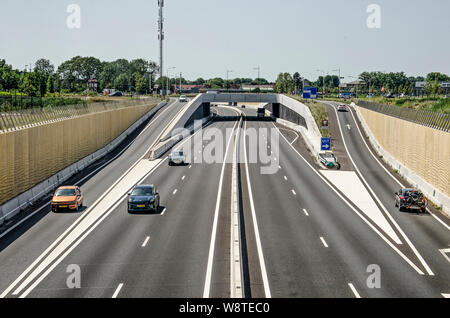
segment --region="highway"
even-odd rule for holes
[[[289,144],[286,139],[280,137],[280,168],[276,176],[259,174],[260,164],[249,164],[249,171],[253,200],[257,214],[261,242],[266,268],[258,272],[267,272],[269,292],[274,297],[372,297],[439,297],[449,289],[449,264],[438,250],[448,246],[449,234],[447,229],[430,216],[400,215],[393,207],[393,199],[394,187],[384,202],[395,219],[404,218],[401,228],[407,233],[407,237],[415,237],[413,243],[435,271],[435,276],[421,275],[410,265],[356,214],[322,178],[309,163],[302,158],[299,150]],[[367,268],[373,264],[381,267],[381,289],[368,289],[366,282],[368,277]],[[403,239],[401,250],[419,269],[421,265]],[[262,123],[248,122],[247,127],[274,129],[273,123]],[[376,169],[381,170],[367,152],[361,151]],[[246,222],[251,226],[252,220],[251,209],[247,207]],[[357,142],[362,142],[357,130],[353,130],[352,138]],[[338,119],[346,124],[349,114],[340,114]],[[421,228],[410,223],[423,222]],[[258,294],[267,294],[267,290],[259,290]],[[255,257],[251,264],[257,264],[259,260]],[[348,132],[344,137],[347,143],[347,139],[352,132]],[[385,171],[376,171],[380,175],[384,175]],[[357,207],[356,212],[365,215]],[[349,148],[352,155],[355,148]],[[385,189],[384,184],[377,189]],[[432,237],[427,236],[434,230]],[[363,167],[362,171],[371,171]],[[254,279],[262,281],[262,277]],[[421,272],[427,272],[422,268]]]
[[[229,298],[232,281],[230,269],[232,156],[238,121],[226,117],[239,115],[254,117],[257,112],[252,108],[218,107],[214,109],[218,116],[202,131],[214,130],[223,133],[223,162],[213,163],[198,162],[204,151],[193,152],[192,163],[178,167],[169,167],[166,156],[156,161],[146,170],[139,171],[140,158],[147,166],[148,151],[166,127],[181,109],[182,104],[173,100],[153,117],[136,135],[113,154],[71,181],[80,185],[85,197],[85,209],[78,213],[51,213],[49,202],[34,215],[5,234],[0,241],[0,296],[5,297],[59,298],[135,298]],[[335,104],[330,102],[327,107],[339,123],[335,139],[346,167],[342,171],[326,172],[311,158],[301,137],[295,132],[274,122],[252,120],[244,121],[243,134],[238,144],[242,150],[240,168],[242,261],[245,297],[312,298],[440,297],[450,293],[450,263],[439,250],[450,247],[449,220],[435,212],[434,216],[398,212],[393,203],[393,193],[401,187],[381,165],[367,147],[352,113],[336,113]],[[134,170],[141,184],[156,184],[161,195],[161,208],[155,213],[127,214],[127,195],[120,195],[112,200],[102,195],[118,188]],[[245,131],[265,129],[266,151],[276,163],[276,174],[261,174],[262,162],[250,163],[251,149]],[[68,266],[74,264],[81,268],[81,289],[67,288]],[[191,143],[193,149],[206,149],[218,140],[200,140],[195,135],[184,139],[184,145]],[[379,288],[370,288],[368,281],[373,266],[381,270]],[[271,132],[279,137],[279,154],[271,141]],[[102,204],[106,206],[105,211],[99,211]]]

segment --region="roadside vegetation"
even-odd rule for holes
[[[314,100],[309,100],[300,98],[297,96],[290,96],[298,100],[304,104],[309,108],[322,136],[322,137],[327,138],[331,137],[330,132],[328,129],[322,129],[322,121],[325,120],[329,120],[328,113],[326,106],[323,104]]]

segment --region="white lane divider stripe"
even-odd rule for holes
[[[348,285],[352,291],[356,298],[361,298],[360,294],[358,292],[352,283],[349,283]]]
[[[145,240],[142,245],[142,247],[146,247],[150,239],[150,236],[148,236]]]
[[[450,293],[442,293],[441,295],[445,298],[450,298]]]
[[[121,282],[115,291],[112,297],[113,298],[117,298],[118,295],[123,287],[124,284],[122,283]]]
[[[287,176],[284,176],[284,178],[287,182],[288,180]]]
[[[165,207],[161,214],[162,215],[164,215],[167,209]]]
[[[297,195],[295,191],[296,190],[291,190],[294,196],[296,196]]]
[[[173,191],[173,195],[175,195],[178,191],[178,189],[176,189]]]
[[[307,210],[305,209],[303,209],[303,213],[304,212],[306,216],[309,216],[309,214]]]
[[[264,289],[266,298],[272,298],[270,288],[266,267],[263,253],[262,246],[256,214],[253,197],[253,193],[252,191],[248,165],[247,146],[247,142],[245,137],[244,139],[244,152],[246,171],[246,175],[250,205],[251,209],[253,225],[258,255],[260,266],[261,274],[263,281]],[[244,135],[245,135],[247,126],[247,120],[245,123]]]
[[[225,171],[226,164],[230,147],[232,138],[235,132],[238,123],[236,122],[233,128],[233,132],[230,137],[228,141],[223,162],[219,183],[215,211],[210,244],[209,251],[207,267],[206,272],[205,283],[204,287],[203,298],[210,298],[210,293],[212,274],[212,270],[214,258],[214,254],[216,241],[216,235],[218,224],[219,213],[220,207],[220,203],[222,194],[223,182]]]
[[[328,244],[327,243],[323,237],[320,237],[320,241],[321,240],[323,245],[324,245],[325,248],[329,248]]]
[[[183,176],[182,179],[182,181],[184,181],[186,177],[187,176]]]

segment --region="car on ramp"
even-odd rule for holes
[[[168,159],[169,163],[169,166],[180,165],[185,165],[186,163],[186,157],[183,151],[179,150],[175,150],[170,154]]]
[[[428,201],[420,190],[414,189],[405,188],[399,190],[395,195],[395,206],[399,208],[399,211],[408,210],[417,210],[425,213],[428,205]]]

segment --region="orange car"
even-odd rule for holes
[[[65,209],[74,210],[78,212],[79,208],[83,206],[83,197],[80,188],[76,186],[65,186],[57,189],[54,194],[51,203],[53,213],[61,209]]]

